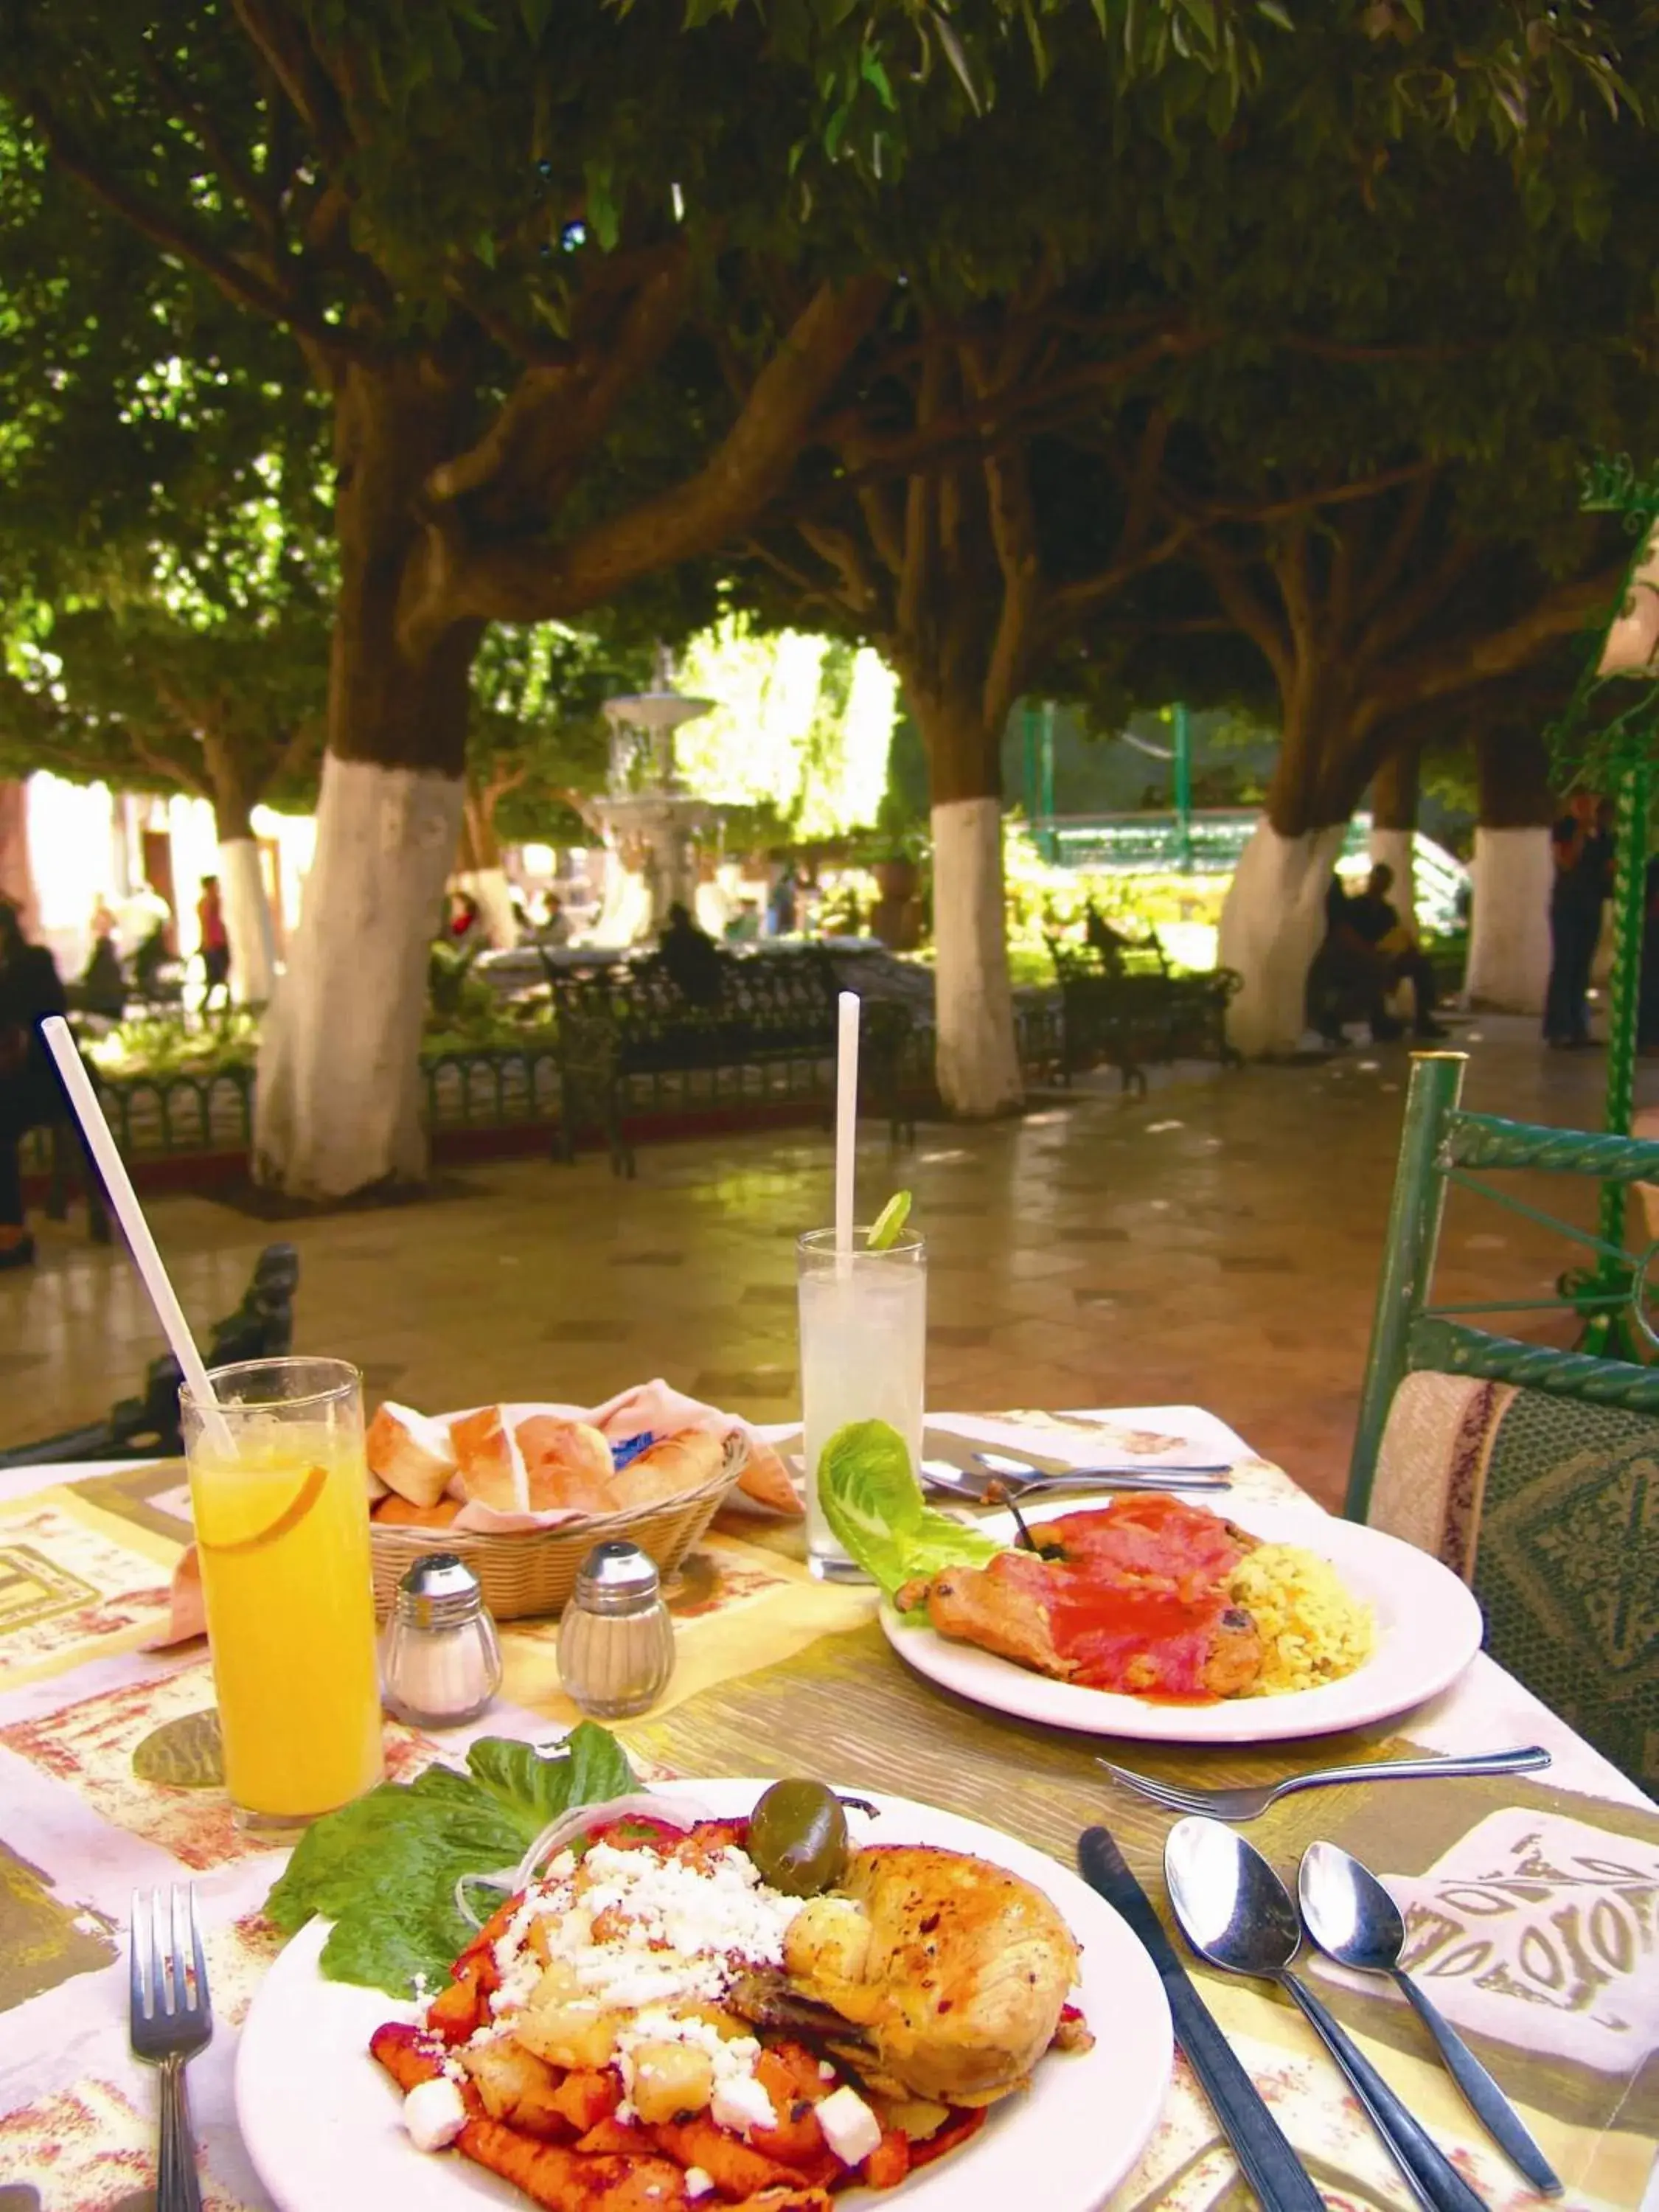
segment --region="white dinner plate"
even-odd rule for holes
[[[980,1855],[1026,1878],[1051,1899],[1076,1937],[1082,1954],[1080,2006],[1097,2039],[1088,2052],[1048,2054],[1037,2069],[1031,2090],[999,2105],[971,2142],[890,2192],[849,2191],[839,2203],[907,2212],[999,2212],[1032,2201],[1033,2177],[1040,2175],[1042,2212],[1096,2212],[1133,2166],[1158,2122],[1172,2069],[1172,2030],[1161,1983],[1146,1952],[1119,1916],[1073,1872],[994,1828],[898,1797],[881,1796],[876,1819],[852,1814],[855,1841],[930,1844]],[[235,2072],[235,2110],[251,2160],[281,2212],[334,2212],[349,2204],[415,2212],[463,2212],[480,2205],[526,2206],[528,2198],[456,2153],[428,2157],[414,2149],[400,2122],[401,2094],[368,2051],[368,2036],[383,2021],[414,2014],[380,1992],[325,1979],[317,1965],[325,1931],[313,1922],[289,1943],[257,1992],[242,2032]],[[749,1812],[768,1784],[763,1779],[653,1784],[726,1816]]]
[[[1298,1545],[1329,1561],[1351,1594],[1373,1607],[1377,1641],[1371,1657],[1351,1675],[1311,1690],[1189,1705],[1144,1699],[1052,1680],[974,1645],[945,1638],[927,1626],[902,1621],[887,1602],[880,1614],[889,1641],[905,1661],[930,1680],[971,1701],[1023,1719],[1085,1733],[1170,1742],[1247,1743],[1282,1741],[1345,1730],[1401,1713],[1446,1688],[1462,1674],[1480,1649],[1484,1624],[1478,1603],[1466,1585],[1436,1558],[1382,1532],[1302,1506],[1238,1499],[1215,1509],[1264,1540]],[[1076,1498],[1042,1501],[1024,1512],[1028,1522],[1081,1510]],[[993,1535],[1014,1537],[1012,1519],[999,1516],[981,1524]]]

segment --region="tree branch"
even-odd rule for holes
[[[1279,685],[1281,697],[1288,697],[1295,682],[1296,659],[1292,643],[1280,617],[1247,580],[1242,564],[1218,545],[1200,537],[1194,543],[1195,556],[1209,577],[1224,611],[1234,628],[1251,640],[1267,660]]]
[[[648,274],[624,309],[619,329],[574,359],[526,370],[483,436],[471,451],[433,471],[424,488],[431,501],[449,505],[496,483],[511,484],[521,507],[526,494],[546,512],[550,480],[561,468],[592,449],[624,398],[665,349],[682,325],[692,277],[690,254],[679,245]]]
[[[1394,590],[1422,529],[1438,479],[1438,471],[1422,476],[1412,485],[1379,558],[1357,594],[1353,610],[1353,621],[1363,625]]]
[[[319,63],[295,15],[287,17],[258,0],[231,0],[234,14],[246,35],[261,56],[295,112],[311,133],[324,160],[334,165],[349,149],[350,143],[337,90]]]
[[[311,313],[302,302],[234,256],[227,254],[200,230],[179,220],[94,161],[58,118],[51,106],[35,91],[28,94],[28,107],[56,161],[94,198],[160,249],[198,268],[229,300],[292,330],[325,353],[368,358],[374,350],[342,325],[331,324]]]
[[[827,524],[802,521],[798,526],[798,533],[809,548],[839,578],[838,597],[842,606],[862,622],[878,621],[884,598],[865,550],[852,532]]]
[[[1556,586],[1522,616],[1499,629],[1473,639],[1465,635],[1402,664],[1394,664],[1367,695],[1367,706],[1375,721],[1386,722],[1408,709],[1518,672],[1549,643],[1592,625],[1616,592],[1624,573],[1622,567]]]
[[[636,577],[715,550],[763,510],[786,483],[828,397],[878,315],[889,288],[884,278],[867,276],[820,288],[753,385],[747,404],[702,469],[670,490],[594,525],[565,544],[518,543],[468,545],[451,535],[430,534],[427,569],[404,610],[399,627],[406,648],[420,657],[450,624],[468,619],[535,621],[574,615],[609,599]]]

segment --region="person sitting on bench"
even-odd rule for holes
[[[1346,924],[1367,945],[1381,964],[1382,995],[1403,982],[1411,983],[1415,1004],[1414,1035],[1421,1039],[1443,1038],[1448,1033],[1434,1018],[1437,999],[1436,981],[1431,964],[1388,896],[1395,880],[1390,866],[1379,861],[1371,869],[1364,891],[1346,902]],[[1374,1035],[1377,1033],[1377,1011],[1388,1016],[1379,997],[1370,1017]]]

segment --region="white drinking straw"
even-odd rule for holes
[[[835,1186],[834,1200],[836,1248],[842,1273],[849,1267],[853,1247],[855,1195],[855,1153],[860,1002],[858,994],[843,991],[839,994]]]
[[[131,1254],[193,1400],[200,1409],[215,1449],[234,1458],[234,1443],[218,1410],[216,1395],[127,1171],[66,1021],[52,1015],[40,1024],[40,1033],[54,1060],[128,1243]]]

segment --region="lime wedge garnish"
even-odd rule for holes
[[[885,1250],[895,1243],[905,1226],[912,1206],[912,1194],[906,1189],[893,1195],[882,1210],[869,1233],[868,1249]]]

